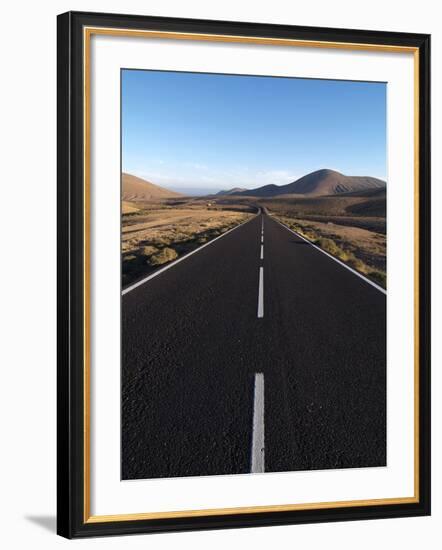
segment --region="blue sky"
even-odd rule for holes
[[[128,70],[122,70],[122,158],[123,170],[172,189],[214,191],[238,186],[252,188],[271,183],[286,184],[312,171],[323,168],[331,168],[349,175],[367,175],[386,179],[386,83],[375,83],[285,78]]]

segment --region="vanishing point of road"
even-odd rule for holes
[[[122,477],[127,479],[380,466],[386,465],[386,293],[316,248],[262,211],[250,220],[197,250],[168,268],[155,273],[144,282],[124,290],[122,300]]]

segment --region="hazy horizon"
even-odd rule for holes
[[[251,189],[270,184],[284,185],[320,168],[329,168],[348,175],[371,176],[386,180],[386,84],[381,83],[288,78],[131,70],[124,69],[122,73],[122,170],[169,189],[189,194],[204,195],[235,187]]]

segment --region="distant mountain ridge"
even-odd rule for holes
[[[127,173],[122,173],[122,201],[139,201],[155,199],[161,199],[183,197],[181,193],[176,192],[166,189],[143,179]]]
[[[334,170],[326,169],[321,169],[306,175],[291,183],[279,186],[272,184],[250,190],[230,193],[236,195],[262,197],[272,197],[282,195],[300,195],[311,196],[332,195],[356,192],[372,189],[386,189],[386,182],[377,178],[366,176],[347,176]]]
[[[228,190],[222,190],[216,193],[216,195],[226,195],[237,194],[245,191],[249,191],[246,188],[236,187],[233,188]]]

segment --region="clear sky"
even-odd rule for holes
[[[214,191],[238,186],[252,188],[271,183],[286,184],[312,171],[323,168],[335,169],[348,175],[367,175],[386,179],[386,84],[361,82],[171,72],[122,70],[122,137],[123,171],[142,177],[152,182],[172,189]]]

